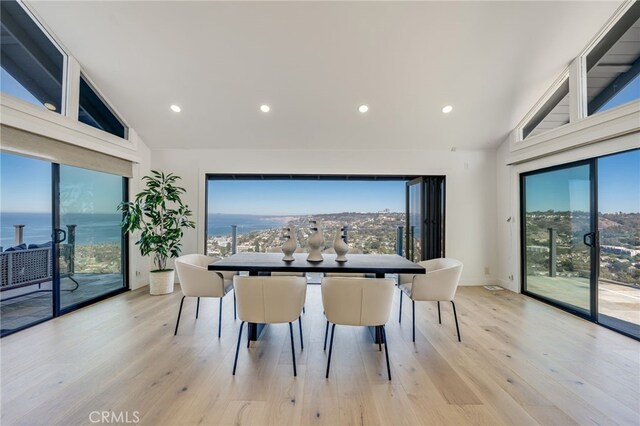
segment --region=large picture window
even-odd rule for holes
[[[295,227],[300,249],[304,251],[310,231],[309,220],[317,220],[325,236],[325,251],[330,253],[338,227],[345,227],[350,253],[377,254],[399,254],[418,261],[433,257],[440,257],[444,249],[444,233],[439,231],[435,237],[433,229],[444,230],[444,177],[434,177],[314,176],[210,175],[207,177],[206,230],[205,253],[215,256],[228,256],[234,252],[278,252],[283,242],[283,227]],[[427,195],[414,198],[408,204],[408,185],[416,186]],[[437,196],[431,196],[431,186],[425,184],[430,179],[438,179]],[[411,210],[411,220],[408,228],[407,208]],[[426,220],[425,215],[431,215],[431,220]],[[429,224],[438,222],[435,228]],[[429,246],[422,249],[424,243]]]

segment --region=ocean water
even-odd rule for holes
[[[81,245],[108,243],[116,243],[120,241],[121,235],[120,225],[121,219],[121,214],[63,214],[61,218],[61,229],[67,230],[66,224],[76,224],[76,244]],[[52,216],[48,213],[11,213],[1,212],[0,217],[0,245],[5,249],[15,245],[15,229],[13,225],[18,224],[24,225],[24,243],[29,244],[40,244],[51,241],[52,225]]]
[[[231,236],[231,225],[237,225],[237,234],[247,233],[258,230],[282,227],[287,223],[288,217],[276,216],[244,215],[237,214],[208,214],[207,232],[208,236]]]
[[[120,241],[120,230],[121,214],[64,214],[61,218],[61,228],[67,231],[66,224],[76,224],[76,243],[80,245],[90,244],[113,243]],[[51,241],[51,229],[52,215],[47,213],[11,213],[1,212],[0,217],[0,245],[5,249],[15,245],[15,231],[14,224],[24,224],[24,242],[28,244],[40,244]],[[287,222],[287,217],[248,215],[210,214],[208,218],[208,236],[223,236],[231,234],[231,225],[237,225],[238,234],[246,233],[258,230],[281,227]]]

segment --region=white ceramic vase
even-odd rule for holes
[[[173,293],[174,289],[174,276],[175,272],[171,268],[171,270],[156,271],[150,272],[149,276],[150,284],[150,295],[161,295]]]
[[[334,248],[336,255],[336,262],[346,262],[347,260],[346,255],[349,250],[348,244],[344,241],[343,236],[343,232],[344,228],[341,226],[337,227],[336,235],[334,241]]]
[[[323,262],[322,250],[324,243],[324,237],[322,231],[315,220],[309,222],[313,225],[311,229],[313,232],[308,239],[309,250],[309,254],[306,261],[313,262]]]
[[[292,227],[287,228],[289,233],[287,241],[282,245],[281,249],[284,254],[283,261],[288,262],[294,261],[295,259],[293,255],[297,248],[297,240],[294,226],[290,226]]]

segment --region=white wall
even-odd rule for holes
[[[151,167],[175,173],[183,178],[183,184],[187,191],[186,202],[196,214],[197,229],[188,230],[183,241],[183,253],[204,252],[204,233],[205,173],[363,174],[378,175],[390,174],[413,175],[446,175],[446,255],[461,259],[465,265],[462,280],[463,285],[491,284],[497,266],[495,254],[495,208],[496,204],[495,179],[495,151],[400,151],[390,150],[368,151],[330,151],[318,150],[280,151],[266,150],[256,151],[234,150],[192,150],[173,149],[169,150],[152,150],[151,155]],[[484,274],[487,267],[490,274]]]
[[[142,257],[135,243],[139,237],[139,231],[129,236],[129,281],[130,289],[133,290],[145,286],[149,284],[149,274],[151,262],[151,257]],[[135,134],[130,134],[130,139],[137,140],[137,146],[138,162],[134,163],[133,172],[133,176],[129,181],[129,200],[132,200],[144,187],[141,177],[149,174],[151,154],[149,149],[143,141]]]

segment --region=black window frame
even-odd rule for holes
[[[441,241],[441,246],[434,249],[445,257],[446,201],[446,175],[426,175],[422,176],[410,175],[356,175],[334,174],[240,174],[218,173],[206,173],[204,179],[205,196],[204,203],[204,240],[203,249],[205,256],[207,252],[208,228],[208,206],[209,188],[208,184],[210,180],[300,180],[365,181],[387,181],[391,180],[408,182],[418,179],[422,179],[423,183],[422,189],[423,193],[422,212],[437,211],[441,214],[440,223],[423,228],[422,240],[436,240]],[[441,205],[436,208],[430,207],[425,208],[425,202],[437,200],[441,200]],[[433,185],[438,186],[438,191],[429,188]],[[409,201],[405,190],[405,204]],[[407,254],[406,247],[400,249]],[[429,237],[426,233],[429,229],[431,233]],[[422,220],[427,221],[423,213]]]

